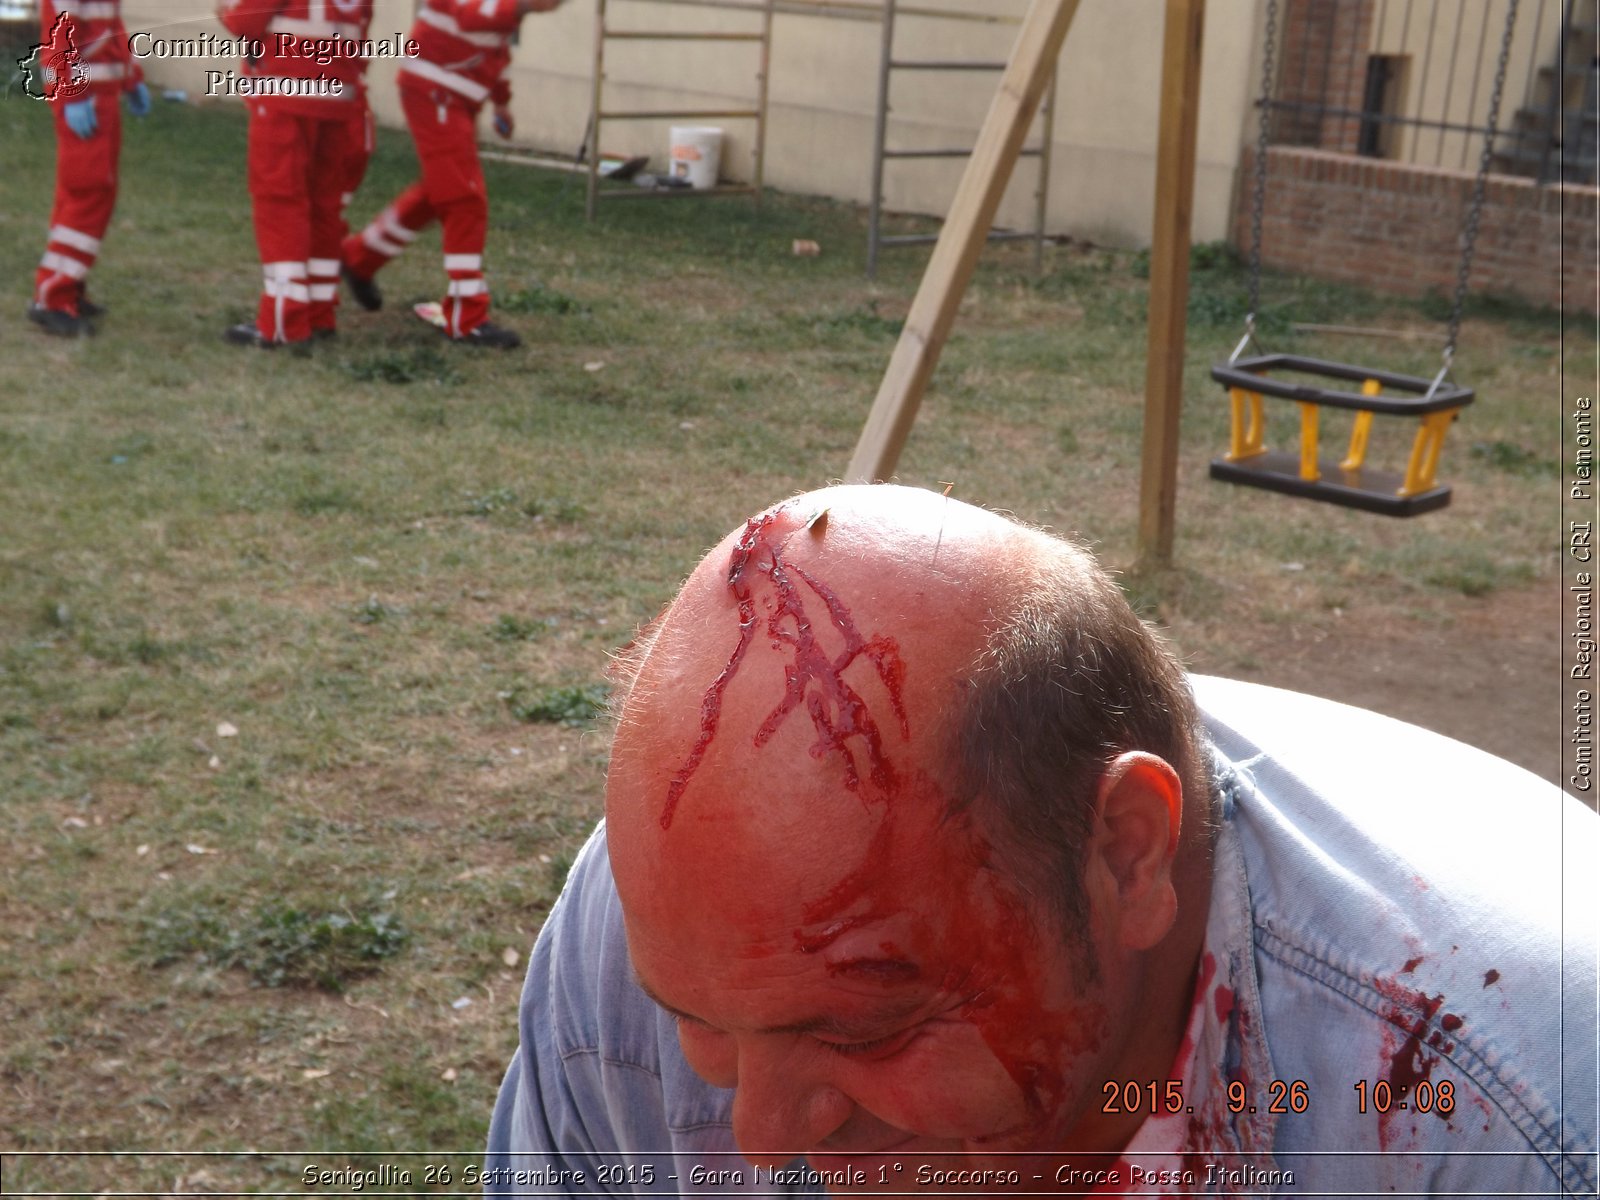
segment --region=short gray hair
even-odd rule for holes
[[[967,702],[956,716],[953,741],[954,809],[971,811],[997,840],[997,850],[1025,887],[1043,900],[1068,936],[1086,934],[1089,916],[1082,872],[1100,778],[1114,758],[1134,749],[1155,754],[1174,766],[1190,799],[1186,819],[1209,820],[1209,805],[1195,801],[1207,795],[1208,779],[1197,708],[1181,665],[1162,637],[1137,616],[1114,581],[1085,550],[1056,540],[1030,567],[1030,583],[1010,615],[993,631],[967,677]]]

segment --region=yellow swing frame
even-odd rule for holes
[[[1462,408],[1473,401],[1473,391],[1444,381],[1443,371],[1434,380],[1291,354],[1270,354],[1230,361],[1212,368],[1212,377],[1228,390],[1232,413],[1229,451],[1211,463],[1212,478],[1394,516],[1409,517],[1447,506],[1452,489],[1436,480],[1445,433]],[[1366,466],[1367,445],[1375,413],[1420,418],[1408,463],[1403,474]],[[1264,395],[1294,401],[1301,411],[1298,453],[1274,452],[1265,446]],[[1346,457],[1337,462],[1319,458],[1320,408],[1352,409],[1356,414]],[[1360,382],[1360,392],[1277,377],[1272,372],[1292,372],[1321,379]]]

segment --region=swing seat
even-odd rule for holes
[[[1229,453],[1210,462],[1212,478],[1391,516],[1411,517],[1447,506],[1452,490],[1434,478],[1445,433],[1459,411],[1473,400],[1473,391],[1441,381],[1289,354],[1269,354],[1213,366],[1211,375],[1229,391],[1232,403],[1232,433]],[[1365,464],[1366,446],[1374,414],[1418,417],[1421,421],[1405,473],[1374,469]],[[1263,395],[1297,402],[1302,412],[1299,453],[1271,452],[1263,445]],[[1348,453],[1342,461],[1323,460],[1318,453],[1319,414],[1322,407],[1356,411]],[[1292,372],[1318,380],[1360,382],[1360,392],[1341,390],[1334,385],[1274,377],[1272,372]]]

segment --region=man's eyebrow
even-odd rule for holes
[[[847,1018],[831,1015],[824,1015],[784,1024],[759,1028],[753,1032],[765,1034],[826,1034],[833,1037],[867,1039],[900,1022],[908,1020],[927,1006],[927,996],[915,994],[878,1002],[857,1015]],[[702,1018],[677,1008],[660,998],[648,984],[635,973],[634,980],[648,998],[675,1019],[706,1029],[716,1029],[713,1025]],[[874,968],[891,960],[867,959],[841,964],[839,973],[883,980]]]
[[[708,1023],[693,1015],[676,1008],[662,999],[635,971],[633,977],[635,983],[646,996],[657,1006],[676,1019],[709,1028]]]
[[[914,982],[921,974],[920,968],[914,963],[901,958],[864,957],[828,964],[827,969],[831,976],[844,976],[890,986]]]

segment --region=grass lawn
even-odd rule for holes
[[[864,280],[865,215],[851,206],[795,197],[611,204],[585,224],[581,177],[490,162],[489,270],[498,316],[528,341],[510,355],[455,350],[408,315],[409,302],[442,291],[437,233],[426,234],[381,280],[392,304],[376,316],[345,306],[342,337],[307,359],[227,347],[221,329],[251,315],[258,276],[245,187],[243,114],[165,104],[125,129],[123,192],[92,287],[111,313],[94,340],[46,339],[22,319],[50,208],[53,150],[46,106],[15,98],[0,104],[0,371],[0,1143],[10,1150],[295,1151],[281,1156],[7,1158],[6,1188],[80,1191],[296,1188],[302,1167],[352,1161],[330,1151],[477,1151],[511,1049],[522,963],[574,852],[598,815],[607,744],[589,721],[609,653],[660,606],[703,550],[754,509],[843,472],[924,264],[926,251],[892,252],[875,284]],[[1249,667],[1263,639],[1394,621],[1448,622],[1477,597],[1556,578],[1561,370],[1594,374],[1593,345],[1563,343],[1558,317],[1491,302],[1474,305],[1463,329],[1458,375],[1480,395],[1448,440],[1441,474],[1458,488],[1453,508],[1410,523],[1209,483],[1204,466],[1226,443],[1226,403],[1206,371],[1238,339],[1245,279],[1228,256],[1203,252],[1193,282],[1176,571],[1126,582],[1192,660],[1224,673]],[[1140,256],[1062,243],[1036,279],[1024,246],[986,253],[901,465],[900,478],[1081,535],[1116,567],[1134,560],[1147,295]],[[1264,282],[1267,344],[1432,375],[1438,350],[1428,341],[1296,337],[1291,320],[1440,332],[1443,303],[1404,303],[1280,276]],[[408,139],[388,130],[350,214],[362,223],[411,178]],[[1372,460],[1403,463],[1413,429],[1392,421],[1374,430]],[[1272,438],[1290,441],[1294,417],[1281,405]],[[793,257],[793,238],[817,240],[820,257]]]

